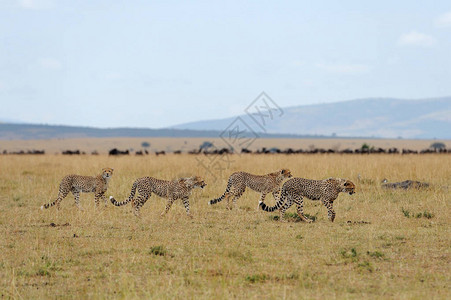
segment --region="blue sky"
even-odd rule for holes
[[[32,123],[76,125],[106,127],[163,127],[191,121],[230,117],[240,113],[264,90],[281,107],[329,102],[369,97],[424,98],[451,95],[451,5],[450,1],[256,1],[130,1],[0,0],[0,120],[15,120]]]

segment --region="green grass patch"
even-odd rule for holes
[[[158,256],[165,256],[167,255],[167,251],[166,250],[163,246],[160,245],[158,246],[151,247],[150,251],[149,249],[149,254],[150,254]]]
[[[254,275],[249,275],[245,277],[245,281],[251,283],[259,283],[264,282],[268,280],[269,280],[270,276],[266,274],[252,274]]]

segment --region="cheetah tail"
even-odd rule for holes
[[[272,212],[281,208],[285,201],[285,197],[287,197],[282,193],[281,193],[279,201],[273,206],[271,207],[267,206],[264,202],[260,201],[259,200],[259,205],[261,209],[267,212]]]
[[[137,187],[137,182],[135,181],[132,186],[131,192],[129,198],[121,202],[119,202],[112,196],[109,198],[112,204],[116,206],[122,206],[127,204],[132,201],[135,195]]]
[[[55,205],[56,203],[56,201],[54,201],[50,203],[47,203],[41,206],[40,208],[41,210],[46,209]]]
[[[230,191],[232,184],[231,180],[229,179],[226,189],[222,196],[220,196],[220,197],[209,201],[208,204],[210,205],[215,204],[222,201],[225,197],[225,196],[229,191],[230,193]]]

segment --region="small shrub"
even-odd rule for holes
[[[315,222],[317,218],[316,215],[311,215],[307,213],[303,214],[308,218],[314,222]]]
[[[367,251],[367,255],[371,256],[370,257],[376,258],[380,259],[378,258],[383,258],[384,256],[384,254],[382,252],[376,251],[373,252]]]
[[[250,283],[254,283],[263,282],[269,279],[269,276],[265,274],[253,274],[255,275],[250,275],[246,276],[245,280]]]
[[[373,273],[374,269],[371,264],[370,262],[366,261],[361,263],[360,262],[357,266],[359,269],[364,270],[365,270],[371,273],[372,271]]]
[[[41,269],[40,267],[36,273],[36,275],[41,276],[49,276],[51,275],[47,268],[45,267],[41,267]]]
[[[410,217],[421,218],[425,218],[430,219],[434,217],[435,216],[431,213],[427,211],[415,213],[409,211],[402,208],[402,211],[405,217],[410,218]]]
[[[340,251],[341,256],[345,259],[352,261],[357,261],[358,259],[358,254],[355,248],[351,248],[351,250],[348,250],[344,249]]]
[[[163,246],[159,245],[161,246],[155,246],[150,249],[149,254],[152,254],[158,256],[163,256],[167,255],[167,253]]]
[[[297,213],[293,212],[289,212],[285,214],[285,218],[288,220],[295,222],[302,222],[302,220]],[[305,217],[313,221],[313,222],[316,221],[316,216],[308,215],[310,214],[304,213]]]
[[[402,211],[405,217],[410,218],[410,212],[409,211],[404,209],[403,207],[402,210]]]
[[[269,216],[269,219],[275,221],[277,221],[281,218],[279,216],[275,215],[273,216]]]
[[[433,217],[434,215],[426,211],[424,211],[422,215],[424,217],[428,219],[434,218]]]

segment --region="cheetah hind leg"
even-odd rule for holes
[[[80,196],[80,192],[76,191],[72,191],[72,193],[74,196],[75,204],[80,211],[84,211],[85,210],[81,207],[79,198]],[[56,204],[59,205],[59,203]]]
[[[280,190],[279,190],[272,192],[273,197],[276,203],[280,200]]]
[[[162,217],[168,212],[172,205],[175,200],[176,199],[171,199],[170,197],[167,201],[167,203],[165,209],[160,215],[160,217]]]
[[[297,213],[299,217],[300,217],[302,221],[309,223],[313,222],[313,221],[305,216],[303,212],[303,201],[302,197],[296,197],[294,200],[295,204],[296,202],[297,209]]]
[[[133,212],[136,217],[141,218],[140,209],[146,202],[150,196],[151,195],[143,194],[141,195],[139,195],[136,197],[137,198],[132,200],[132,208]]]
[[[284,219],[285,215],[286,210],[287,210],[291,207],[293,203],[291,198],[289,197],[287,197],[286,201],[279,210],[280,214],[280,219],[279,217],[280,222],[287,222],[285,218]]]
[[[226,193],[225,198],[227,202],[226,203],[226,209],[228,210],[232,210],[232,208],[230,202],[231,202],[230,199],[235,196],[233,194],[229,192],[230,193]]]
[[[231,207],[230,210],[232,210],[232,208],[237,208],[237,200],[242,196],[245,191],[245,188],[241,189],[239,189],[235,190],[234,195],[233,193],[233,198],[232,203],[233,201],[233,207]]]

